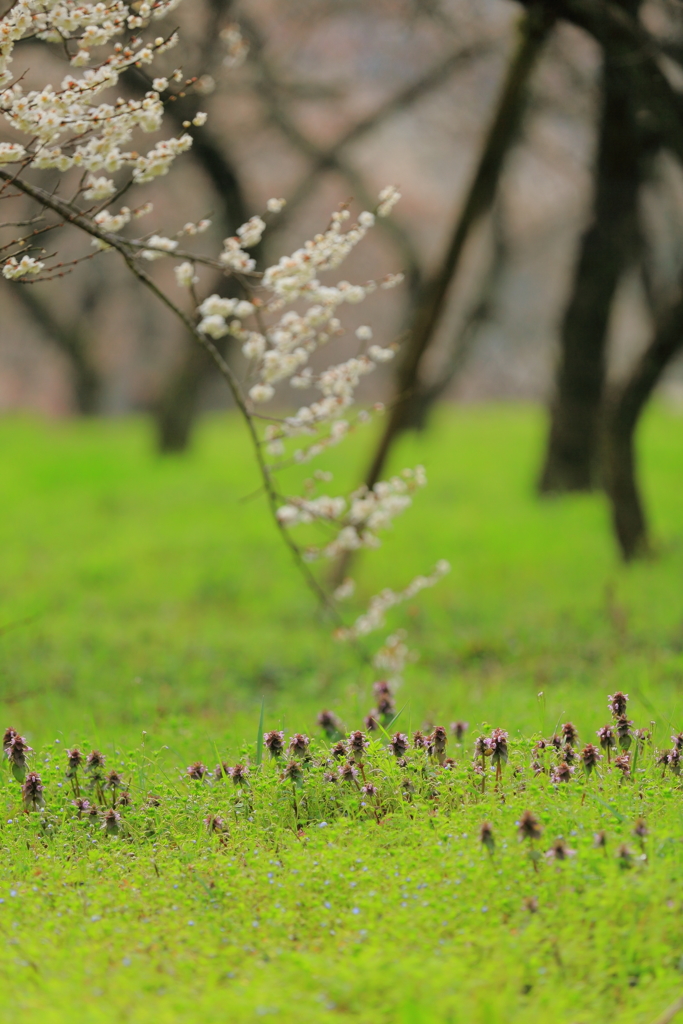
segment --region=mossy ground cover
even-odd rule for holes
[[[431,483],[379,551],[360,566],[360,602],[382,585],[400,586],[444,556],[454,565],[450,578],[392,617],[389,628],[405,627],[421,655],[396,698],[402,732],[459,718],[470,722],[464,747],[448,746],[456,764],[442,769],[423,751],[410,751],[400,767],[380,734],[365,755],[364,769],[379,792],[368,798],[354,782],[327,782],[327,746],[318,738],[296,787],[268,757],[256,767],[260,708],[267,728],[317,735],[315,715],[325,705],[356,729],[372,705],[372,674],[328,637],[257,499],[246,500],[256,483],[239,425],[224,417],[206,420],[188,458],[158,460],[144,421],[46,424],[9,419],[0,424],[3,470],[0,480],[0,678],[4,722],[27,736],[44,786],[45,810],[24,814],[19,782],[2,770],[0,937],[5,994],[0,1019],[111,1021],[342,1020],[375,1022],[650,1021],[683,991],[683,794],[678,776],[656,763],[656,754],[683,725],[683,487],[683,420],[661,409],[650,414],[641,437],[645,486],[661,557],[625,570],[618,565],[599,496],[539,503],[532,494],[544,423],[534,409],[502,408],[443,411],[432,433],[405,441],[395,465],[425,463]],[[567,784],[532,769],[534,741],[571,719],[583,745],[608,718],[606,696],[618,688],[630,693],[629,713],[639,727],[654,729],[629,779],[603,762],[588,779],[579,764]],[[65,748],[101,749],[131,791],[116,835],[108,835],[103,817],[79,817],[65,771]],[[490,768],[485,793],[471,763],[473,738],[494,726],[509,730],[510,759],[497,789]],[[187,764],[251,759],[249,787],[185,777]],[[533,860],[515,825],[529,809],[544,829]],[[353,480],[360,465],[341,448],[332,461],[340,486]],[[478,840],[481,821],[490,820],[497,841],[493,857]],[[545,856],[559,836],[574,853],[561,860]],[[204,819],[217,814],[225,831],[209,831]],[[631,835],[638,817],[647,822],[647,837]],[[599,830],[606,831],[606,847],[592,845]]]

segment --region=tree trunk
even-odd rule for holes
[[[156,410],[157,442],[159,452],[166,454],[181,452],[188,448],[202,386],[212,375],[214,364],[208,353],[193,342],[184,352],[182,362],[168,380]]]
[[[539,486],[542,493],[589,490],[597,484],[600,410],[605,386],[608,322],[619,279],[635,257],[638,236],[637,223],[638,192],[643,171],[642,141],[630,92],[616,54],[606,54],[603,78],[603,104],[598,151],[593,221],[583,237],[571,297],[565,314],[561,335],[561,353],[547,451]]]
[[[424,284],[418,297],[408,338],[397,369],[396,384],[396,397],[384,431],[366,476],[366,483],[370,488],[377,482],[394,440],[410,424],[412,403],[417,400],[421,386],[420,367],[423,357],[433,338],[443,312],[450,286],[458,267],[465,244],[473,228],[492,207],[505,158],[516,137],[526,103],[527,86],[538,57],[555,20],[553,14],[532,6],[522,23],[520,41],[509,68],[495,115],[461,215],[455,227],[445,257],[437,272]]]
[[[610,502],[614,528],[622,556],[627,561],[649,552],[650,548],[645,511],[638,487],[635,466],[634,435],[639,418],[653,390],[669,363],[678,352],[683,350],[683,298],[660,319],[651,343],[638,360],[626,382],[615,389],[606,402],[602,436],[602,466],[604,486]]]
[[[81,323],[76,321],[68,326],[63,325],[53,314],[50,308],[31,285],[19,284],[12,286],[12,292],[43,333],[69,360],[73,385],[74,403],[78,412],[85,415],[97,414],[101,385],[100,376],[92,361],[90,351],[90,337],[83,329]]]

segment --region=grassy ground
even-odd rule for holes
[[[542,437],[542,417],[533,410],[503,407],[444,412],[431,435],[405,441],[395,466],[424,462],[431,482],[380,550],[360,567],[361,599],[383,585],[400,586],[444,556],[454,565],[450,577],[388,623],[406,627],[421,656],[398,695],[403,730],[455,718],[507,728],[523,773],[501,793],[481,796],[470,780],[470,746],[449,774],[409,767],[420,783],[408,812],[393,762],[377,751],[373,765],[384,794],[381,826],[354,793],[330,809],[321,777],[310,782],[301,837],[297,839],[289,789],[272,769],[255,777],[252,814],[226,786],[189,784],[180,777],[188,763],[253,754],[262,700],[266,727],[313,732],[316,711],[331,706],[354,729],[372,704],[372,676],[328,638],[257,500],[240,501],[256,484],[240,427],[225,417],[206,421],[190,458],[157,460],[143,421],[45,424],[10,419],[0,423],[0,696],[4,720],[28,736],[45,783],[47,810],[42,816],[18,813],[18,782],[4,778],[0,922],[7,996],[0,1020],[21,1011],[57,1023],[76,1009],[83,1021],[248,1021],[271,1013],[287,1020],[406,1021],[649,1021],[683,988],[680,885],[683,875],[680,789],[651,765],[634,785],[609,775],[585,797],[579,777],[560,790],[530,770],[526,738],[574,720],[585,743],[606,718],[605,693],[624,688],[639,726],[655,720],[655,745],[665,745],[672,727],[683,728],[683,544],[683,420],[659,409],[649,416],[641,440],[647,496],[661,557],[626,570],[618,565],[600,497],[537,503],[532,488]],[[63,777],[63,748],[74,743],[100,748],[131,782],[133,805],[118,839],[72,818]],[[541,849],[563,834],[578,854],[562,864],[543,861],[537,873],[516,838],[515,821],[528,805],[546,826]],[[648,859],[624,868],[614,852],[630,831],[640,813],[649,820]],[[500,837],[495,861],[479,848],[475,833],[486,816]],[[333,461],[339,485],[359,472],[352,453],[338,450]],[[231,830],[223,839],[206,834],[203,817],[222,813]],[[608,853],[591,846],[596,827],[609,831]],[[162,796],[160,809],[144,809],[150,788]]]

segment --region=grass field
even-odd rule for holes
[[[405,627],[420,655],[397,696],[397,728],[407,733],[458,718],[471,723],[464,748],[449,745],[456,765],[442,770],[419,750],[400,768],[380,737],[368,753],[364,769],[379,791],[368,799],[352,783],[325,782],[328,756],[314,718],[326,706],[356,730],[372,704],[372,674],[328,635],[257,499],[244,501],[257,484],[240,426],[225,416],[205,420],[189,457],[159,460],[144,420],[49,423],[12,419],[0,421],[0,698],[4,719],[27,737],[45,787],[45,811],[23,814],[18,781],[2,772],[0,945],[5,992],[0,1019],[158,1022],[343,1020],[392,1024],[615,1021],[648,1024],[683,992],[683,795],[678,776],[657,766],[647,744],[629,780],[603,765],[588,779],[579,765],[568,784],[531,770],[533,741],[571,719],[585,744],[608,719],[606,696],[619,688],[630,693],[629,715],[662,749],[683,725],[683,419],[660,408],[649,414],[640,437],[646,492],[659,558],[625,569],[619,565],[600,496],[538,502],[532,493],[544,422],[535,409],[499,407],[443,411],[430,434],[405,439],[395,467],[423,462],[431,482],[382,547],[359,566],[359,602],[384,585],[400,587],[445,556],[454,570],[438,587],[396,612],[387,627]],[[66,747],[99,748],[131,789],[116,837],[77,815],[64,773]],[[261,707],[266,728],[318,736],[300,784],[293,787],[273,761],[254,768]],[[491,777],[483,794],[471,767],[473,739],[493,726],[510,731],[510,762],[496,791]],[[189,763],[252,759],[249,787],[184,778]],[[329,461],[340,487],[355,480],[363,459],[340,448]],[[533,860],[515,825],[528,808],[544,828]],[[560,835],[576,853],[561,862],[544,856]],[[497,836],[493,859],[477,839],[486,818]],[[203,819],[219,814],[227,831],[209,833]],[[642,841],[630,833],[642,815],[649,833]],[[607,847],[593,847],[593,833],[606,829]]]

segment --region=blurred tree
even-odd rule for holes
[[[562,324],[556,390],[552,406],[548,447],[539,487],[543,493],[592,489],[599,480],[600,422],[607,367],[607,341],[610,314],[619,282],[638,255],[638,194],[652,152],[651,135],[638,117],[638,97],[633,95],[626,66],[634,51],[630,43],[616,39],[604,51],[602,79],[602,107],[596,165],[593,216],[581,242],[571,294]],[[635,14],[640,0],[623,4]]]

